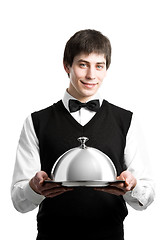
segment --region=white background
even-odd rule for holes
[[[159,224],[157,220],[160,214],[159,200],[160,200],[159,180],[160,162],[159,156],[160,114],[159,106],[160,98],[159,93],[160,67],[160,36],[159,32],[160,14],[159,0],[103,0],[99,1],[89,0],[73,1],[35,0],[29,1],[19,0],[0,0],[0,136],[1,180],[0,202],[1,230],[1,235],[4,239],[31,240],[36,238],[36,219],[37,209],[29,213],[25,214],[18,213],[13,207],[10,198],[10,187],[15,159],[15,154],[20,133],[25,118],[32,112],[46,107],[50,105],[61,98],[68,85],[69,80],[63,69],[62,61],[64,46],[67,40],[77,31],[82,29],[91,28],[102,31],[102,33],[110,38],[113,50],[112,57],[112,63],[101,90],[105,98],[115,104],[135,112],[142,126],[153,170],[154,179],[157,184],[155,201],[146,211],[139,212],[129,208],[129,215],[125,221],[125,240],[143,239],[147,240],[159,238]]]

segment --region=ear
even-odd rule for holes
[[[68,64],[63,63],[64,68],[67,74],[71,73],[70,72],[70,68],[66,65]]]

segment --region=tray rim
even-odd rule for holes
[[[55,183],[63,185],[61,186],[70,187],[105,187],[113,183],[125,183],[125,180],[118,180],[110,181],[94,180],[89,180],[91,181],[87,180],[73,181],[60,181],[48,180],[43,181],[46,183]]]

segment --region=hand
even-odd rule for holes
[[[64,193],[65,192],[73,190],[72,188],[69,188],[61,186],[61,184],[55,183],[45,183],[45,180],[51,180],[48,176],[46,172],[42,171],[38,172],[37,172],[35,176],[31,179],[29,183],[31,188],[37,193],[46,197],[51,198],[59,195]]]
[[[137,183],[137,182],[136,178],[132,175],[132,173],[128,171],[125,171],[121,173],[120,176],[117,177],[117,180],[125,180],[125,183],[112,183],[108,186],[107,187],[103,187],[93,188],[96,190],[106,192],[112,194],[119,195],[123,195],[127,192],[133,190]]]

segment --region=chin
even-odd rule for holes
[[[88,90],[83,90],[82,92],[86,97],[89,96],[87,97],[95,95],[98,90],[99,89],[92,89]]]
[[[95,95],[97,91],[90,91],[92,92],[87,92],[83,93],[85,92],[81,93],[81,95],[82,97],[88,99],[86,98],[90,98],[94,95]]]

